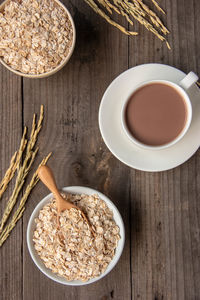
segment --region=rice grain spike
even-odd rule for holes
[[[141,7],[146,13],[147,15],[155,26],[157,27],[165,34],[169,33],[169,31],[164,25],[158,16],[150,9],[149,8],[146,4],[144,4],[142,0],[136,0],[134,1],[138,1]]]
[[[119,14],[120,14],[120,12],[117,8],[116,6],[111,3],[110,2],[109,0],[105,0],[106,4],[112,9]]]
[[[104,11],[99,8],[93,0],[84,0],[92,9],[102,17],[109,23],[120,30],[121,31],[127,35],[138,35],[138,33],[136,32],[126,30],[125,28],[114,21],[107,15],[106,15]]]
[[[32,164],[38,151],[38,147],[37,149],[33,151],[33,147],[34,147],[39,133],[42,125],[43,115],[43,106],[41,106],[39,120],[37,126],[36,125],[35,118],[35,114],[33,118],[32,128],[31,132],[30,139],[27,145],[25,157],[23,162],[18,171],[14,189],[12,194],[10,198],[7,203],[4,213],[0,222],[0,234],[3,230],[3,228],[15,205],[19,194],[22,188],[29,171]]]
[[[10,161],[10,163],[9,167],[6,172],[0,184],[0,197],[1,199],[2,195],[6,189],[8,185],[8,184],[11,179],[12,173],[14,177],[13,170],[14,172],[14,168],[15,162],[17,155],[17,150],[12,157]]]
[[[164,14],[166,14],[164,10],[160,7],[156,0],[152,0],[152,1],[156,8]]]
[[[37,173],[38,168],[42,165],[45,165],[52,154],[53,153],[49,153],[42,161],[38,167],[35,173],[34,173],[30,182],[27,186],[24,194],[20,201],[19,206],[15,212],[10,222],[4,229],[0,236],[0,248],[6,240],[10,234],[12,230],[15,226],[17,222],[22,216],[25,209],[25,205],[28,198],[32,190],[35,186],[39,180]]]
[[[19,167],[24,149],[25,149],[27,141],[25,138],[27,130],[27,129],[25,126],[22,138],[20,144],[19,150],[15,152],[12,158],[11,157],[10,165],[3,178],[0,184],[0,199],[7,188],[9,183],[12,179],[14,176],[17,169],[19,169]]]
[[[144,10],[142,10],[142,16],[141,13],[141,9],[138,9],[138,7],[134,6],[134,4],[129,2],[128,0],[123,0],[125,1],[119,0],[115,0],[115,2],[119,2],[124,8],[125,9],[129,11],[130,15],[131,15],[141,24],[145,26],[147,30],[151,31],[153,33],[162,41],[166,41],[166,38],[157,31],[154,27],[149,21],[145,19],[145,15],[146,15]],[[135,3],[136,1],[137,0],[133,0],[134,2]]]
[[[112,11],[110,7],[107,3],[106,1],[102,0],[97,0],[99,3],[100,4],[104,7],[105,7],[107,11],[111,14],[112,14]]]

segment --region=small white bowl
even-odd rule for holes
[[[95,282],[99,280],[109,273],[114,267],[117,263],[122,253],[124,247],[125,237],[125,230],[123,221],[121,216],[118,210],[114,204],[104,195],[96,190],[87,187],[75,186],[65,187],[62,190],[69,193],[76,194],[85,194],[89,195],[98,194],[99,198],[102,199],[113,212],[113,216],[116,223],[119,226],[121,239],[118,242],[117,248],[116,248],[114,257],[108,266],[105,272],[101,274],[101,275],[86,282],[78,281],[67,281],[66,279],[55,274],[49,269],[48,270],[34,248],[33,235],[36,225],[34,220],[38,216],[39,212],[50,200],[54,196],[51,194],[47,195],[44,199],[39,202],[32,213],[28,223],[27,232],[27,243],[29,252],[34,262],[41,272],[54,281],[66,285],[77,286],[81,286],[89,284]]]

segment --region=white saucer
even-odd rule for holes
[[[192,103],[193,113],[192,122],[188,131],[184,137],[177,143],[169,148],[161,150],[146,150],[139,147],[132,142],[126,135],[121,124],[121,110],[125,100],[134,88],[134,86],[148,80],[164,79],[177,83],[183,79],[186,74],[175,68],[161,64],[144,64],[130,69],[124,72],[113,81],[104,93],[100,106],[99,113],[99,124],[101,133],[105,143],[111,152],[121,161],[125,164],[135,169],[154,172],[167,170],[175,167],[181,164],[187,160],[196,152],[200,145],[200,93],[199,88],[195,85],[191,87],[188,93]]]

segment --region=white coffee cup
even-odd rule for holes
[[[122,108],[121,117],[122,126],[126,134],[131,141],[137,145],[145,149],[152,150],[159,150],[167,148],[175,144],[185,135],[189,128],[191,123],[192,117],[192,107],[190,99],[187,93],[188,89],[194,84],[198,81],[198,77],[194,72],[190,72],[185,76],[183,80],[182,80],[177,84],[174,83],[166,80],[153,80],[144,82],[141,84],[135,87],[131,92],[125,101],[125,102]],[[156,146],[147,145],[141,142],[134,137],[130,132],[127,126],[126,121],[125,112],[126,114],[126,108],[131,96],[132,95],[139,89],[147,85],[151,84],[152,83],[158,83],[165,84],[172,87],[173,88],[180,94],[185,102],[186,107],[187,111],[187,117],[184,128],[183,129],[177,137],[168,143],[162,145]]]

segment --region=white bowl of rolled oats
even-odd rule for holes
[[[91,188],[76,186],[62,188],[63,196],[67,195],[68,199],[82,209],[87,216],[95,234],[94,237],[87,223],[82,217],[80,211],[73,208],[62,213],[60,217],[60,225],[58,229],[56,204],[52,194],[50,194],[40,201],[34,210],[30,218],[27,229],[27,241],[29,253],[37,267],[49,278],[59,283],[76,286],[90,284],[102,278],[110,272],[118,262],[123,250],[125,238],[125,231],[123,221],[119,212],[113,203],[103,194]]]
[[[72,18],[69,12],[63,4],[58,0],[5,0],[0,6],[0,62],[8,69],[18,75],[31,78],[41,78],[49,76],[60,70],[69,60],[73,52],[75,44],[76,34],[74,23]]]

